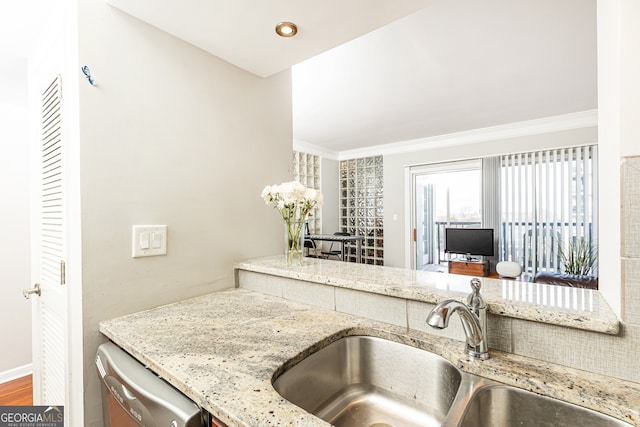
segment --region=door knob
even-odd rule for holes
[[[36,283],[33,288],[31,288],[23,290],[23,296],[27,299],[29,299],[31,295],[36,294],[34,295],[40,296],[41,294],[41,289],[40,284]]]

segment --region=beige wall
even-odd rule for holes
[[[0,166],[0,197],[2,208],[0,212],[0,223],[2,227],[0,234],[0,323],[0,340],[3,350],[0,354],[0,383],[30,372],[31,361],[31,304],[22,297],[22,290],[31,287],[30,266],[30,240],[29,155],[27,119],[27,111],[24,105],[2,104],[3,98],[0,102]],[[20,86],[23,92],[22,96],[26,99],[26,83],[13,81],[14,91]],[[26,80],[26,69],[22,78]]]
[[[637,23],[640,16],[640,2],[631,0],[625,0],[622,5],[621,22],[621,59],[620,63],[621,77],[621,84],[623,88],[621,103],[621,126],[622,156],[640,155],[640,120],[638,120],[640,109],[640,55],[638,51],[638,40],[640,40],[640,27]]]
[[[265,79],[259,78],[111,8],[102,0],[79,1],[79,65],[88,65],[99,86],[92,87],[83,79],[79,82],[81,211],[82,215],[82,291],[85,404],[85,426],[101,426],[99,385],[93,364],[96,347],[102,340],[97,328],[99,321],[212,291],[233,286],[233,263],[239,260],[275,253],[282,249],[282,231],[279,216],[262,201],[260,194],[265,185],[284,181],[290,176],[292,156],[290,71]],[[131,259],[131,228],[133,224],[168,224],[168,252],[166,256]]]
[[[339,187],[339,161],[323,157],[321,160],[321,170],[322,190],[324,198],[324,202],[322,210],[322,229],[324,234],[331,234],[339,230],[339,199],[338,195]]]

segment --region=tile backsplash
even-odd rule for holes
[[[625,157],[622,166],[622,243],[623,300],[623,322],[631,327],[634,325],[640,328],[640,156]]]
[[[622,241],[622,253],[623,257],[636,258],[640,258],[640,156],[625,158],[622,165],[622,222],[623,226]]]

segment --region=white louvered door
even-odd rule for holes
[[[65,261],[66,257],[64,149],[63,142],[62,86],[60,76],[56,76],[42,89],[38,171],[38,203],[35,211],[38,217],[37,223],[33,230],[36,234],[33,241],[37,248],[34,252],[39,272],[40,296],[34,298],[33,315],[34,405],[65,405],[67,321],[67,294],[65,282]]]

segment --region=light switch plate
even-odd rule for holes
[[[167,225],[134,225],[132,235],[132,258],[166,255],[167,251]]]

